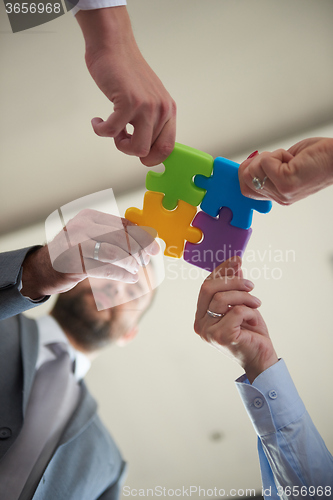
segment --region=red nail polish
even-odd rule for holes
[[[249,155],[247,159],[248,159],[252,158],[258,154],[258,150],[255,151]]]

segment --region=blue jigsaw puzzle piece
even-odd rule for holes
[[[218,156],[214,161],[213,173],[209,178],[202,175],[196,175],[194,181],[195,185],[207,191],[200,206],[201,209],[212,217],[216,217],[223,206],[232,209],[233,217],[230,224],[236,227],[247,229],[251,226],[253,213],[253,210],[263,213],[268,213],[272,207],[272,202],[268,200],[256,200],[245,197],[241,192],[238,176],[238,172],[239,164],[227,159]]]

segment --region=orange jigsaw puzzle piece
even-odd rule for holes
[[[192,227],[191,223],[197,211],[197,208],[179,199],[178,206],[173,210],[167,210],[162,205],[164,194],[150,191],[146,191],[144,198],[142,210],[132,207],[126,210],[125,217],[128,220],[141,226],[146,226],[151,227],[157,231],[158,237],[165,241],[166,247],[164,255],[172,257],[179,258],[183,255],[185,240],[194,243],[198,243],[202,238],[202,231],[197,228]]]

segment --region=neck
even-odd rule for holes
[[[49,314],[57,322],[62,330],[66,336],[68,341],[73,348],[77,351],[83,353],[86,357],[92,361],[96,358],[99,352],[100,351],[94,350],[95,351],[88,350],[78,342],[72,337],[69,330],[64,327],[64,326],[59,324],[59,322],[55,316],[54,315],[52,310]]]

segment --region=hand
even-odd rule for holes
[[[262,372],[278,361],[278,359],[269,336],[267,328],[257,308],[262,303],[248,292],[253,289],[254,284],[243,278],[241,267],[241,260],[238,256],[221,264],[204,282],[200,290],[194,327],[196,333],[209,343],[220,350],[225,351],[230,355],[244,368],[250,383]],[[222,318],[212,318],[207,314],[207,310],[223,314]]]
[[[92,125],[96,134],[105,137],[113,137],[117,148],[124,153],[140,157],[142,163],[147,166],[157,165],[165,160],[174,149],[176,130],[176,104],[164,87],[162,83],[147,63],[141,54],[135,41],[126,7],[122,6],[86,11],[79,11],[76,16],[85,38],[86,44],[86,64],[91,75],[100,89],[114,105],[114,111],[106,121],[96,117],[92,121]],[[132,136],[126,130],[126,124],[130,124],[135,128]]]
[[[280,149],[271,153],[264,152],[246,160],[239,166],[239,177],[242,194],[248,197],[258,199],[269,198],[283,205],[289,205],[318,191],[333,183],[333,138],[311,138],[299,142],[287,150]],[[261,181],[267,178],[262,189],[256,190],[252,182],[255,176]]]
[[[118,217],[93,210],[87,209],[82,211],[72,219],[62,231],[47,245],[27,255],[23,264],[22,285],[21,294],[32,299],[37,299],[44,296],[63,292],[72,288],[79,282],[88,277],[103,278],[120,281],[127,283],[133,283],[138,281],[138,269],[149,262],[150,256],[158,253],[159,247],[152,234],[126,220]],[[98,252],[98,260],[95,260],[95,250],[97,241],[101,243]]]

